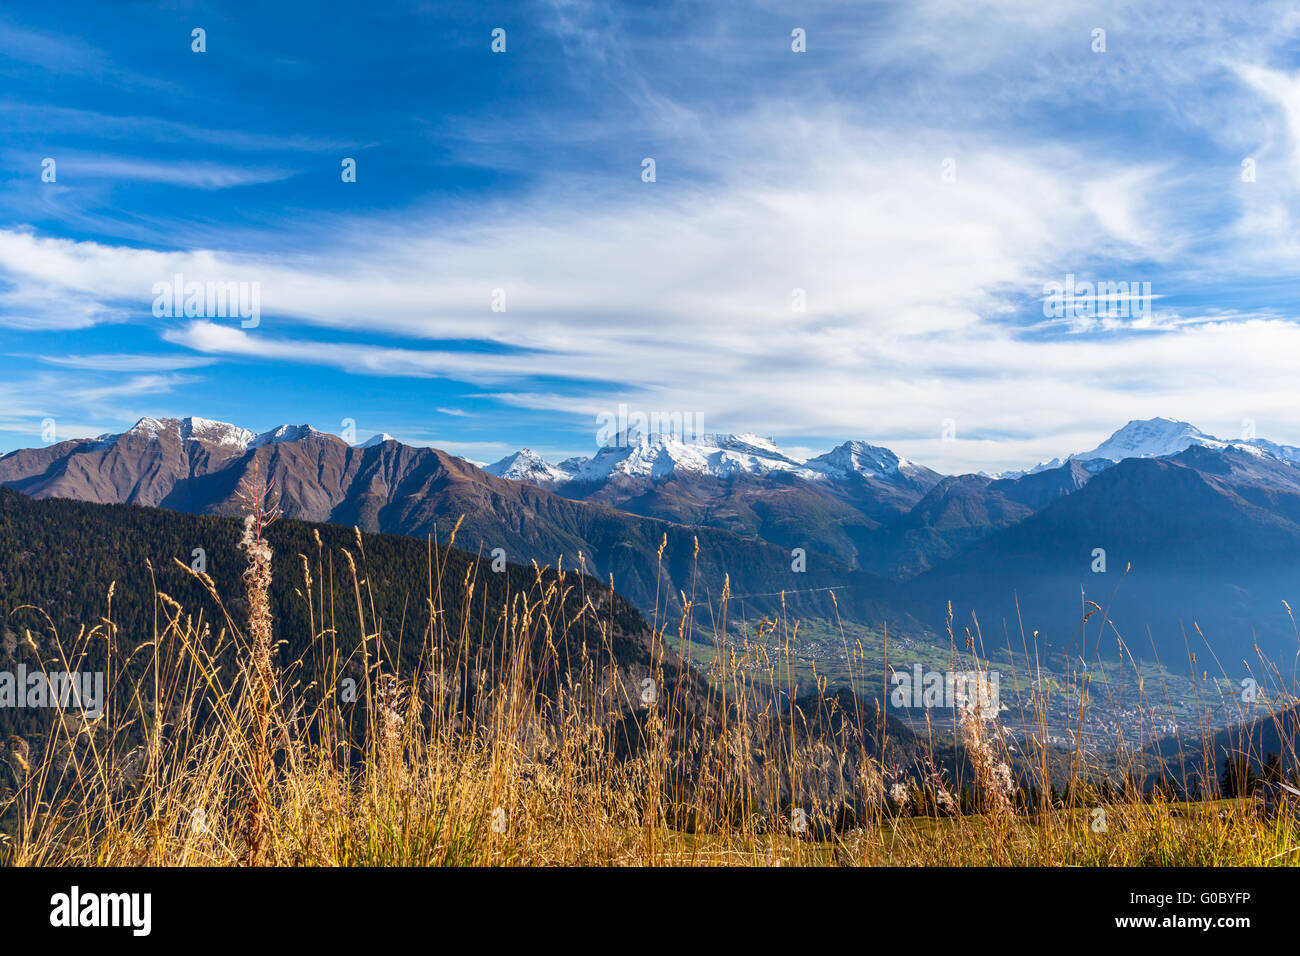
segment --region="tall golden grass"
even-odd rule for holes
[[[404,673],[374,614],[362,537],[339,555],[349,576],[362,639],[355,649],[341,648],[323,583],[329,565],[318,535],[315,556],[274,557],[263,533],[275,510],[260,488],[249,488],[245,534],[247,621],[234,621],[208,575],[188,569],[212,598],[211,615],[156,592],[157,624],[147,639],[117,633],[110,590],[104,619],[65,645],[57,636],[50,667],[73,670],[97,642],[107,645],[111,705],[95,721],[62,713],[39,752],[16,740],[7,749],[14,785],[0,800],[0,817],[15,821],[0,841],[0,862],[16,865],[350,866],[355,865],[1286,865],[1300,860],[1300,833],[1289,805],[1266,814],[1250,799],[1188,801],[1121,788],[1104,796],[1089,785],[1088,753],[1069,754],[1071,786],[1063,800],[1052,803],[1045,716],[1031,752],[1013,756],[997,715],[964,714],[959,722],[962,779],[948,779],[931,751],[910,767],[894,766],[881,712],[887,688],[857,686],[854,706],[828,691],[803,710],[786,706],[793,693],[789,621],[766,622],[758,641],[728,639],[726,591],[707,617],[714,622],[711,660],[698,675],[684,666],[701,612],[687,595],[675,628],[653,623],[644,660],[630,664],[614,655],[609,591],[586,592],[588,577],[538,568],[531,586],[492,610],[492,633],[472,633],[470,619],[451,620],[442,597],[452,587],[465,591],[464,609],[480,585],[475,564],[461,581],[449,581],[432,546],[418,666]],[[267,594],[274,560],[310,611],[311,639],[297,660],[281,661]],[[1013,763],[1030,776],[1037,803],[1019,806],[1011,777]],[[974,805],[957,808],[955,795],[969,784]],[[972,638],[964,649],[974,670],[982,665]]]

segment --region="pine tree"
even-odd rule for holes
[[[1264,781],[1271,783],[1277,783],[1282,782],[1285,778],[1280,756],[1275,753],[1269,753],[1263,766],[1261,776]]]
[[[1258,778],[1248,758],[1243,755],[1236,755],[1225,758],[1221,786],[1222,795],[1226,798],[1236,798],[1252,795],[1258,784]]]

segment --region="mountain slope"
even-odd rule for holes
[[[108,612],[108,590],[113,585],[112,613],[121,649],[128,650],[151,638],[155,622],[155,587],[183,605],[189,614],[205,616],[217,631],[224,619],[203,587],[175,561],[191,566],[196,548],[202,550],[203,567],[234,620],[242,624],[246,614],[242,573],[248,562],[238,548],[243,523],[235,517],[196,516],[155,508],[53,499],[38,501],[0,487],[0,632],[29,630],[46,660],[56,656],[51,624],[69,647],[80,630],[100,622]],[[312,564],[316,600],[338,608],[332,637],[346,661],[361,640],[352,580],[341,552],[346,548],[356,559],[366,598],[366,616],[382,623],[382,640],[395,650],[401,646],[403,671],[411,674],[422,648],[419,638],[428,622],[427,603],[432,579],[442,610],[474,642],[495,640],[502,606],[537,587],[537,571],[513,563],[494,573],[487,562],[465,552],[401,536],[368,535],[359,540],[353,529],[285,520],[272,524],[267,536],[274,553],[271,601],[281,663],[297,659],[312,640],[313,629],[302,594],[304,559]],[[650,660],[650,630],[638,610],[599,581],[571,574],[567,610],[576,621],[583,601],[590,596],[611,628],[611,650],[622,667],[645,666]],[[554,571],[542,574],[542,588],[559,582]],[[476,581],[472,601],[463,585],[469,575]],[[6,640],[0,646],[0,658],[17,653]],[[1,731],[11,710],[0,708]],[[585,634],[580,630],[572,636],[576,646]],[[33,723],[44,717],[29,713]]]
[[[953,556],[972,543],[999,529],[1014,525],[1061,497],[1077,491],[1093,476],[1077,461],[1060,467],[1012,479],[993,479],[983,475],[960,475],[942,479],[908,512],[877,535],[871,558],[865,565],[868,570],[888,575],[910,575],[926,570],[938,562]]]
[[[398,675],[428,705],[450,702],[489,720],[492,710],[473,706],[497,693],[490,669],[509,643],[502,608],[536,608],[549,590],[551,627],[534,622],[528,688],[552,701],[585,679],[568,664],[609,668],[595,686],[623,688],[600,699],[600,711],[618,756],[636,753],[664,727],[646,728],[649,713],[636,692],[652,672],[660,693],[676,707],[668,735],[675,788],[689,787],[707,756],[698,741],[738,707],[733,697],[723,697],[653,638],[649,624],[631,603],[597,579],[509,564],[496,573],[488,559],[404,536],[357,534],[350,528],[286,520],[273,523],[266,536],[273,552],[270,600],[276,646],[275,663],[295,697],[310,705],[324,683],[312,648],[323,628],[346,676],[364,683],[363,639],[375,673]],[[154,596],[161,591],[197,621],[212,620],[214,633],[225,619],[206,589],[175,561],[190,564],[195,547],[204,550],[205,569],[232,620],[241,626],[247,616],[243,583],[242,522],[234,517],[197,516],[155,508],[51,499],[39,501],[0,487],[0,670],[36,669],[109,614],[115,626],[113,676],[118,710],[140,705],[131,690],[153,685],[150,640],[174,604]],[[923,767],[920,742],[907,726],[869,700],[841,692],[762,699],[762,720],[749,713],[751,739],[740,746],[755,781],[770,775],[814,817],[831,817],[846,799],[857,809],[859,762],[865,755],[912,775]],[[17,734],[37,752],[54,722],[50,709],[4,707],[0,709],[0,740]],[[817,767],[803,761],[797,776],[787,768],[792,748],[802,755],[813,740],[844,755]],[[311,567],[314,605],[340,610],[327,624],[306,609],[304,565]],[[97,638],[77,669],[105,670],[105,641]],[[217,661],[226,674],[237,670],[230,644]],[[354,585],[364,594],[365,634],[356,614]],[[186,717],[201,722],[207,714],[197,707]],[[360,581],[356,586],[348,567],[354,559]],[[185,656],[175,638],[167,651]],[[30,633],[34,648],[13,632]]]
[[[1300,469],[1244,450],[1193,447],[1172,458],[1130,458],[1093,477],[1076,492],[1064,496],[1016,524],[991,533],[908,584],[902,600],[910,606],[926,604],[939,609],[951,598],[960,616],[974,610],[985,623],[1041,630],[1040,639],[1057,646],[1085,647],[1079,627],[1083,614],[1081,593],[1110,611],[1110,619],[1137,654],[1154,644],[1161,656],[1181,663],[1186,657],[1185,632],[1203,649],[1192,627],[1198,623],[1218,651],[1232,660],[1249,655],[1256,636],[1273,651],[1295,643],[1281,601],[1296,601],[1300,590]],[[1097,549],[1104,551],[1105,571],[1097,571]],[[1090,622],[1095,631],[1104,618],[1097,616]]]

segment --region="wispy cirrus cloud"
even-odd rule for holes
[[[162,161],[132,157],[87,156],[76,153],[59,157],[59,166],[63,182],[102,179],[157,183],[183,187],[211,190],[275,182],[294,176],[294,171],[280,168],[236,166],[198,161]],[[32,158],[28,164],[33,168],[39,168],[40,158]]]
[[[24,102],[11,97],[0,99],[0,129],[26,133],[38,124],[47,134],[76,136],[108,141],[147,142],[160,147],[199,144],[243,152],[304,153],[328,152],[357,147],[357,143],[342,139],[331,139],[290,132],[266,132],[183,121],[150,115],[118,114],[41,102]]]
[[[88,404],[169,393],[183,386],[192,384],[200,380],[196,377],[179,374],[152,374],[137,374],[102,385],[73,387],[68,389],[70,399],[80,403]]]
[[[40,355],[36,357],[43,363],[72,369],[112,372],[160,372],[203,367],[214,364],[217,359],[191,354],[153,354]]]

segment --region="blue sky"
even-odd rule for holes
[[[358,442],[378,431],[488,461],[525,444],[555,458],[594,450],[597,415],[618,408],[697,414],[711,430],[769,434],[791,451],[817,453],[849,437],[877,442],[942,471],[1010,468],[1093,446],[1126,420],[1165,414],[1231,437],[1250,419],[1261,436],[1300,445],[1300,219],[1300,14],[1286,5],[1157,3],[551,4],[14,4],[0,15],[0,450],[38,444],[47,417],[62,438],[123,430],[141,416],[198,415],[261,430],[289,421],[338,432],[352,419]],[[257,286],[261,318],[154,315],[155,285],[184,279]],[[1150,283],[1149,308],[1104,318],[1045,316],[1044,289],[1066,281]],[[342,182],[343,159],[356,160],[357,182]],[[206,52],[192,51],[192,29],[206,30]],[[806,53],[791,50],[794,29],[806,31]],[[495,28],[505,29],[505,53],[490,50]]]

